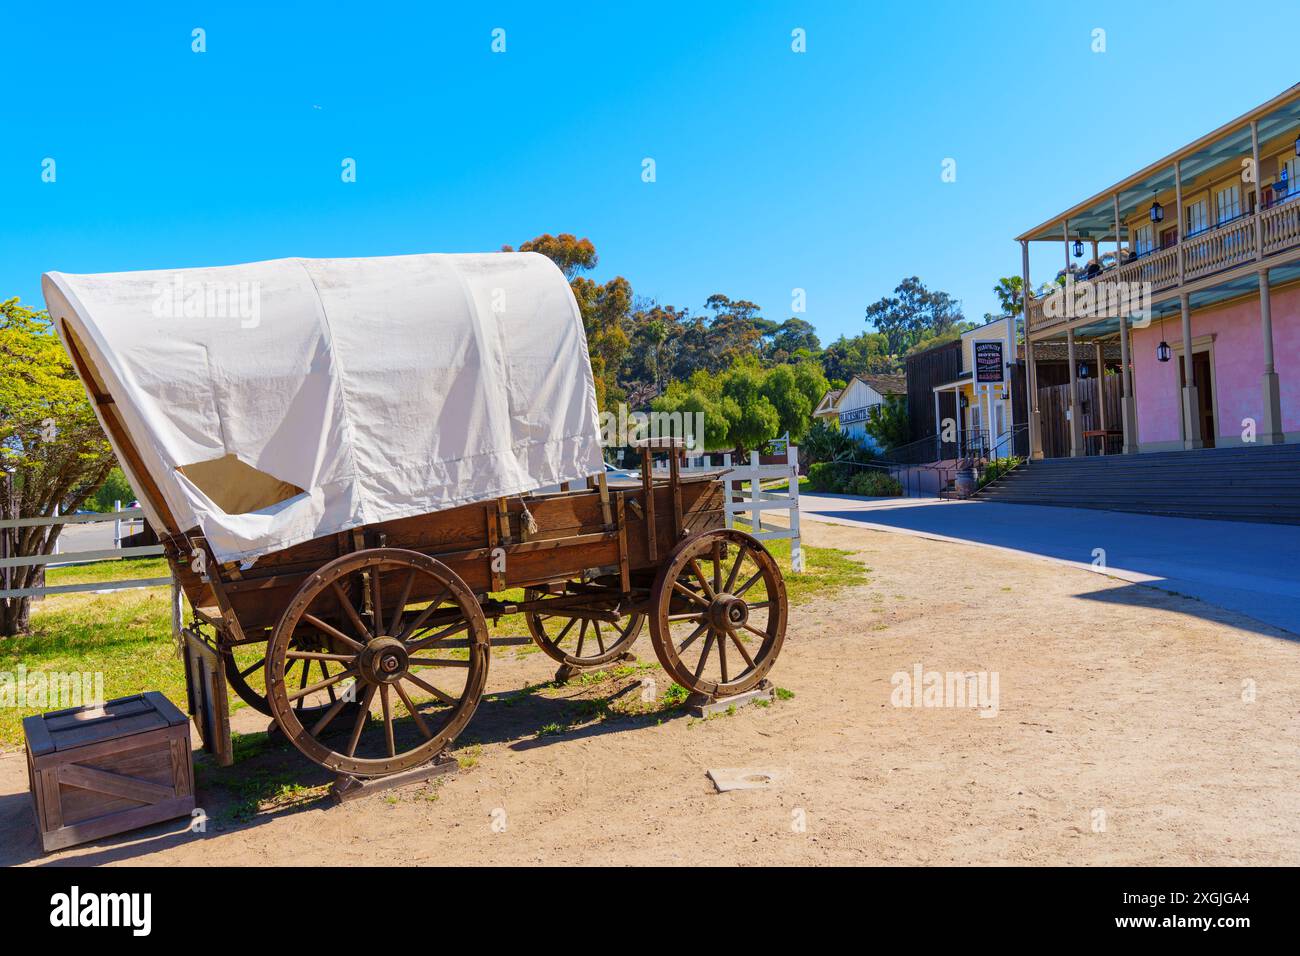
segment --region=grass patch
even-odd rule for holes
[[[47,568],[46,586],[92,583],[107,583],[125,580],[167,577],[170,573],[166,560],[160,557],[110,560],[70,566]]]

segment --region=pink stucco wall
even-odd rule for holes
[[[1218,432],[1230,442],[1240,438],[1242,419],[1252,418],[1260,422],[1262,409],[1261,375],[1263,368],[1263,350],[1258,297],[1252,297],[1232,304],[1191,312],[1192,340],[1214,334],[1213,354]],[[1162,334],[1160,322],[1155,320],[1149,328],[1133,330],[1133,359],[1139,439],[1142,447],[1181,440],[1179,420],[1178,354],[1169,363],[1158,363],[1155,353]],[[1279,377],[1284,432],[1300,433],[1300,286],[1271,294],[1275,364]],[[1175,348],[1181,341],[1181,322],[1177,315],[1165,318],[1163,336]]]

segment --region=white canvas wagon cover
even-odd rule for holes
[[[346,259],[285,259],[225,267],[91,275],[45,274],[45,302],[66,347],[74,346],[85,366],[80,372],[112,439],[107,417],[115,416],[164,502],[151,502],[118,438],[114,448],[155,527],[199,528],[219,561],[253,558],[307,540],[373,522],[421,514],[586,477],[602,469],[595,391],[580,314],[565,277],[549,259],[529,252]]]

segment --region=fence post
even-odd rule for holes
[[[121,518],[117,516],[114,520],[114,548],[120,548],[121,544]],[[122,509],[120,500],[115,500],[114,505],[114,509],[115,513],[120,513]]]
[[[761,456],[756,449],[749,452],[750,458],[750,465],[755,470],[750,480],[751,512],[751,529],[754,534],[762,533],[762,511],[758,506],[761,500],[761,480],[758,474],[758,469],[761,463]]]
[[[790,528],[792,533],[791,544],[791,568],[794,573],[802,573],[804,569],[800,531],[798,458],[797,446],[787,443],[787,460],[790,475],[788,493],[791,500],[789,511]]]
[[[728,473],[724,478],[725,506],[725,526],[730,529],[734,527],[734,517],[732,509],[733,499],[733,477]],[[729,470],[732,466],[731,452],[723,453],[723,467]]]

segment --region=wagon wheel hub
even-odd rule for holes
[[[710,622],[716,630],[725,630],[743,627],[749,618],[749,607],[744,598],[727,593],[718,593],[710,603],[707,614]]]
[[[390,684],[400,680],[409,668],[409,654],[402,642],[391,636],[379,636],[370,640],[360,654],[357,663],[359,671],[364,680],[372,684]]]

